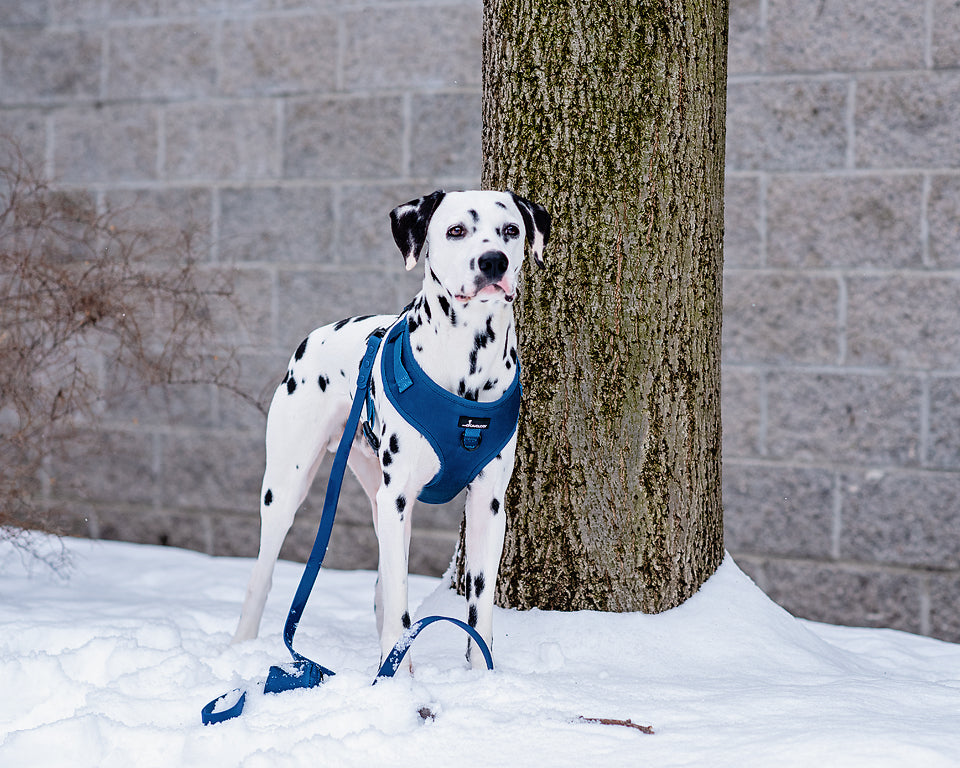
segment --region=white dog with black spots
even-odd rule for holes
[[[256,637],[280,547],[308,491],[326,449],[336,451],[351,406],[359,364],[368,337],[402,321],[407,321],[412,354],[426,375],[446,391],[477,402],[496,402],[514,381],[518,359],[513,306],[527,243],[537,264],[543,267],[543,251],[549,237],[550,217],[542,207],[508,191],[436,192],[393,209],[391,219],[394,236],[408,271],[424,260],[423,288],[403,314],[354,317],[316,329],[299,345],[271,402],[266,429],[266,465],[261,494],[261,533],[259,554],[249,581],[234,642]],[[379,550],[375,603],[382,661],[410,624],[407,591],[408,556],[414,500],[440,469],[440,461],[428,441],[401,416],[383,393],[379,350],[371,385],[377,415],[378,451],[357,430],[348,463],[371,502]],[[467,487],[465,547],[467,619],[491,648],[494,593],[505,529],[504,494],[514,466],[516,433]],[[473,667],[484,667],[484,660],[468,646],[467,655]]]

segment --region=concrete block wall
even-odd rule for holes
[[[727,545],[739,563],[775,598],[796,614],[833,622],[890,626],[960,641],[960,108],[960,7],[952,0],[730,0],[724,349],[724,494]],[[206,237],[210,263],[236,264],[236,288],[244,309],[230,342],[240,345],[244,384],[266,401],[297,342],[315,325],[360,312],[398,310],[417,289],[390,242],[386,211],[428,189],[474,186],[480,171],[480,0],[168,0],[9,0],[0,7],[0,131],[15,133],[30,156],[63,187],[91,196],[104,211],[138,202],[176,221],[190,220]],[[201,390],[165,398],[108,398],[108,430],[98,438],[112,459],[75,470],[91,479],[76,499],[76,533],[187,546],[217,554],[254,554],[264,421],[258,412],[220,392]],[[355,483],[346,488],[328,562],[339,567],[373,567],[377,556],[366,502]],[[421,505],[415,517],[414,569],[441,571],[453,551],[458,511]],[[303,558],[311,545],[325,477],[320,477],[283,554]]]
[[[7,0],[0,5],[0,132],[16,136],[30,160],[64,189],[90,195],[103,212],[135,207],[141,221],[189,222],[198,232],[210,264],[235,264],[234,286],[243,309],[225,343],[238,345],[243,387],[266,404],[300,341],[314,327],[355,314],[400,311],[420,287],[417,275],[406,273],[390,233],[388,212],[396,205],[434,189],[476,187],[480,172],[480,2],[421,0],[399,3],[380,0],[204,0],[148,2],[141,0]],[[112,397],[106,380],[106,431],[96,436],[97,450],[51,470],[75,514],[69,530],[78,534],[184,546],[216,554],[256,555],[264,418],[254,407],[215,389]],[[368,504],[355,480],[348,477],[327,563],[336,567],[376,567],[376,546]],[[454,553],[460,513],[455,504],[418,510],[411,566],[418,572],[441,573]],[[323,472],[283,551],[285,557],[306,559],[316,529],[326,476]]]
[[[892,627],[960,641],[960,258],[960,5],[946,0],[817,0],[731,0],[727,143],[724,352],[724,495],[727,547],[768,593],[796,614],[826,621]]]

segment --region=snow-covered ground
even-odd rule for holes
[[[371,686],[378,659],[372,604],[374,574],[323,570],[296,637],[299,650],[338,673],[321,687],[268,696],[251,690],[242,717],[215,726],[201,726],[201,706],[234,686],[255,686],[271,664],[288,660],[280,630],[302,566],[280,562],[259,640],[229,646],[251,561],[131,544],[66,540],[73,563],[67,580],[24,560],[9,544],[0,545],[0,765],[5,767],[259,766],[613,766],[916,767],[960,766],[960,646],[888,630],[842,628],[797,620],[775,605],[727,558],[718,572],[685,605],[661,615],[496,611],[493,673],[469,671],[464,664],[465,635],[446,623],[427,628],[413,649],[416,672]],[[419,614],[462,615],[461,601],[434,579],[415,577],[410,592]],[[580,717],[628,720],[654,728],[653,736],[625,726],[583,722]],[[425,706],[435,715],[425,720],[417,713]]]

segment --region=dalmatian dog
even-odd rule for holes
[[[508,191],[437,192],[394,208],[391,218],[394,237],[408,271],[424,260],[423,288],[401,316],[358,316],[316,329],[299,345],[271,402],[266,429],[266,464],[260,500],[261,524],[260,550],[249,581],[234,642],[256,637],[281,544],[307,494],[325,451],[335,452],[351,406],[359,363],[368,338],[401,321],[408,324],[410,348],[416,362],[431,380],[449,392],[480,403],[498,401],[514,380],[518,363],[513,304],[527,244],[541,268],[551,220],[544,208]],[[371,383],[379,435],[371,442],[357,429],[348,464],[370,500],[379,548],[375,606],[382,661],[411,622],[408,610],[408,556],[414,500],[440,469],[440,461],[430,444],[384,396],[380,346]],[[491,648],[493,600],[505,529],[504,494],[513,469],[516,434],[467,486],[465,543],[467,619]],[[473,667],[484,667],[482,656],[468,645],[467,656]]]

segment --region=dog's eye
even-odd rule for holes
[[[466,234],[466,230],[464,226],[460,224],[456,224],[448,228],[446,234],[449,239],[459,239],[463,238]]]
[[[520,233],[519,227],[515,224],[506,224],[503,229],[503,233],[504,237],[509,238],[514,238],[519,237]]]

